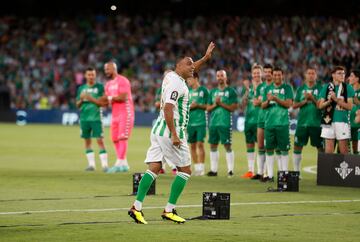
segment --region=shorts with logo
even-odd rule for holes
[[[255,143],[257,140],[257,123],[246,123],[245,121],[245,128],[244,130],[246,143]]]
[[[277,148],[278,150],[283,151],[288,151],[290,148],[290,139],[289,126],[287,125],[285,126],[279,126],[267,127],[265,128],[264,137],[265,137],[264,141],[266,150],[273,150]]]
[[[302,147],[307,145],[309,139],[310,137],[310,142],[311,146],[320,148],[321,146],[322,148],[323,144],[321,136],[321,127],[311,127],[297,126],[295,133],[294,141],[294,145]]]
[[[209,137],[208,142],[211,144],[219,144],[220,141],[223,145],[227,144],[231,144],[232,142],[232,127],[220,126],[210,126],[209,129]]]
[[[87,139],[94,138],[102,138],[103,136],[103,129],[101,121],[80,121],[80,128],[81,138]]]
[[[188,139],[188,143],[204,142],[204,140],[206,136],[206,126],[188,126],[187,129]]]
[[[321,137],[327,139],[332,139],[341,140],[350,139],[351,135],[350,125],[348,123],[340,122],[332,122],[332,124],[330,125],[323,126],[322,129],[321,133]]]
[[[171,138],[162,136],[154,135],[156,134],[151,133],[150,139],[151,141],[151,145],[147,152],[146,158],[144,162],[146,163],[157,162],[167,162],[171,166],[172,164],[178,167],[183,167],[191,165],[191,161],[189,147],[188,147],[186,139],[181,139],[180,147],[175,147],[172,143]]]

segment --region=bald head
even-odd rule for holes
[[[227,84],[227,74],[225,70],[218,70],[216,73],[216,78],[218,82],[218,84],[222,85]]]
[[[104,68],[105,76],[110,79],[114,79],[118,73],[117,72],[117,66],[115,62],[111,61],[110,61],[106,63],[105,62]]]

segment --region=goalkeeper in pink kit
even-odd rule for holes
[[[129,80],[125,77],[117,73],[117,66],[114,62],[110,61],[105,64],[104,69],[106,77],[110,79],[105,86],[105,94],[107,97],[108,101],[112,108],[111,135],[115,147],[117,158],[115,165],[108,170],[108,173],[122,172],[126,172],[129,170],[129,166],[126,157],[128,145],[128,140],[131,134],[132,129],[134,125],[134,107],[131,92],[131,86]]]

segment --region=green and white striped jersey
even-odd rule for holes
[[[162,84],[161,97],[160,112],[158,117],[152,129],[152,133],[159,136],[172,137],[166,123],[164,115],[164,109],[165,103],[170,103],[174,105],[174,122],[177,134],[180,139],[184,139],[189,118],[190,107],[189,98],[189,90],[186,84],[186,81],[175,72],[171,71],[165,75]]]

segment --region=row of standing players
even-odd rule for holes
[[[332,153],[338,139],[338,150],[342,153],[348,153],[348,141],[352,140],[352,150],[353,154],[358,154],[358,132],[360,125],[355,122],[356,110],[358,109],[360,93],[359,83],[360,73],[356,70],[351,71],[348,80],[347,103],[354,103],[350,113],[344,108],[339,105],[335,106],[333,130],[324,130],[322,135],[321,120],[322,116],[320,106],[326,104],[327,84],[323,86],[317,82],[316,68],[309,67],[305,73],[305,82],[297,91],[294,100],[292,88],[283,81],[283,71],[268,64],[263,67],[259,65],[252,66],[252,80],[250,85],[245,87],[240,95],[241,101],[234,88],[228,86],[226,71],[218,70],[216,76],[219,86],[209,92],[205,87],[200,85],[199,76],[195,73],[193,78],[187,79],[190,90],[190,114],[188,128],[188,142],[190,146],[192,160],[194,164],[194,175],[198,176],[205,175],[205,162],[204,140],[206,135],[207,119],[206,111],[211,112],[209,123],[210,169],[207,176],[217,176],[219,159],[218,144],[223,144],[226,151],[226,160],[229,178],[234,175],[234,153],[232,149],[232,112],[236,110],[239,105],[245,107],[245,137],[247,149],[248,171],[241,177],[273,182],[273,171],[275,155],[277,156],[278,170],[288,170],[288,152],[290,148],[288,111],[289,107],[300,108],[295,136],[293,152],[293,170],[300,171],[302,149],[311,139],[311,145],[317,148],[319,152],[324,151],[323,137],[325,141],[326,152]],[[118,82],[107,82],[107,88],[96,82],[96,71],[90,68],[85,71],[86,83],[78,89],[77,104],[81,111],[80,118],[81,136],[85,141],[86,156],[88,161],[87,171],[95,171],[95,156],[91,146],[91,137],[96,138],[100,149],[99,155],[103,170],[108,173],[128,171],[129,167],[126,157],[127,149],[127,139],[131,133],[134,115],[130,115],[130,120],[120,120],[115,118],[122,112],[133,113],[132,99],[124,106],[124,110],[113,110],[114,119],[111,126],[112,139],[116,152],[117,160],[112,168],[108,168],[107,154],[103,140],[103,131],[101,123],[101,107],[110,104],[116,107],[116,102],[122,103],[131,93],[130,83],[117,73],[116,63],[110,62],[105,65],[105,72],[107,77]],[[341,67],[335,67],[333,73],[333,81],[336,87],[345,81],[345,69]],[[158,91],[156,107],[160,107]],[[255,143],[257,143],[258,152],[255,156]],[[176,167],[172,166],[172,172],[176,173]],[[258,166],[255,173],[255,162]],[[341,94],[334,94],[340,98]],[[106,98],[102,98],[106,92]]]
[[[231,147],[232,112],[238,108],[239,101],[235,90],[227,85],[226,71],[222,70],[217,71],[218,87],[208,92],[199,85],[198,78],[192,78],[192,72],[203,62],[210,58],[214,46],[211,42],[205,56],[194,64],[190,58],[186,57],[179,60],[175,71],[165,80],[170,83],[168,88],[165,84],[166,98],[162,98],[162,105],[165,99],[165,107],[160,120],[162,124],[159,137],[151,133],[152,144],[148,151],[146,162],[149,167],[140,182],[136,199],[128,214],[138,223],[147,224],[142,211],[142,203],[152,183],[156,178],[161,166],[160,154],[177,159],[179,171],[172,184],[169,199],[161,218],[179,223],[187,221],[176,214],[175,205],[191,173],[188,160],[182,160],[186,156],[179,151],[184,148],[176,134],[165,137],[161,134],[168,124],[168,129],[174,131],[174,125],[180,125],[180,120],[172,125],[173,112],[183,116],[178,107],[188,112],[188,107],[179,104],[179,91],[170,81],[184,86],[183,79],[188,80],[191,89],[190,112],[188,131],[188,140],[191,145],[191,151],[195,165],[195,175],[204,175],[204,153],[198,153],[197,148],[202,146],[206,132],[206,115],[205,110],[210,111],[209,134],[211,169],[207,175],[216,177],[219,159],[218,144],[222,143],[226,150],[226,158],[228,169],[228,175],[232,178],[234,167],[234,154]],[[288,170],[288,152],[290,148],[289,127],[289,114],[288,110],[293,104],[293,92],[291,87],[283,82],[283,71],[275,67],[254,65],[252,71],[252,85],[246,90],[240,103],[247,106],[245,132],[250,172],[245,177],[267,181],[273,181],[274,152],[277,148],[280,152],[279,170]],[[350,125],[347,110],[352,109],[352,102],[355,95],[354,90],[350,85],[343,85],[345,78],[345,70],[341,67],[335,67],[333,73],[332,89],[327,88],[331,85],[326,85],[322,88],[315,85],[316,71],[310,67],[306,72],[306,84],[297,91],[294,107],[300,107],[299,123],[302,115],[305,122],[298,126],[295,137],[294,166],[300,168],[301,151],[310,136],[312,145],[321,149],[321,137],[325,138],[325,151],[331,153],[334,149],[336,139],[341,153],[346,153],[348,141],[350,137]],[[133,112],[130,83],[127,79],[117,74],[115,63],[106,63],[105,68],[106,76],[111,80],[106,84],[105,91],[99,87],[95,88],[94,83],[96,72],[92,69],[86,70],[87,84],[78,91],[78,106],[81,110],[80,121],[82,136],[85,140],[86,149],[91,137],[95,137],[94,132],[98,121],[90,118],[95,112],[99,112],[99,107],[111,104],[113,115],[111,126],[112,138],[118,154],[127,150],[127,140],[131,132],[133,121]],[[320,129],[321,117],[319,109],[332,109],[336,109],[331,113],[332,122]],[[112,169],[117,167],[123,171],[128,170],[128,164],[118,157],[118,161]],[[350,82],[357,88],[359,77],[358,73],[353,71],[350,76]],[[254,175],[255,159],[255,141],[259,146],[259,155],[257,156],[258,172]],[[159,150],[159,145],[170,149],[175,154],[165,154],[163,149]],[[153,127],[154,133],[159,127],[160,121]],[[316,135],[313,128],[317,128],[321,135]],[[266,163],[267,178],[263,177]],[[262,76],[263,72],[266,81],[262,84]],[[186,88],[180,87],[184,89],[182,95],[187,95]],[[313,122],[318,122],[317,125],[309,125]],[[107,166],[102,162],[105,172]],[[89,79],[89,73],[94,77]],[[168,112],[169,106],[173,111]],[[360,115],[355,118],[359,121]]]
[[[301,171],[302,150],[310,139],[311,146],[316,147],[319,152],[333,153],[336,143],[338,143],[338,151],[342,153],[348,153],[348,143],[352,141],[352,152],[358,155],[358,145],[360,124],[355,122],[356,112],[359,108],[360,88],[360,72],[356,70],[351,71],[348,80],[350,85],[346,85],[347,91],[345,108],[339,104],[335,105],[333,114],[333,125],[322,125],[322,109],[326,109],[327,100],[331,100],[331,93],[327,93],[328,84],[322,85],[318,83],[316,69],[312,67],[307,68],[305,75],[305,83],[297,89],[295,97],[291,86],[285,83],[283,79],[284,73],[280,68],[274,68],[268,64],[263,67],[256,64],[252,68],[252,80],[250,85],[245,87],[239,97],[234,88],[228,86],[226,72],[222,70],[217,71],[216,76],[219,85],[209,92],[204,86],[200,85],[198,73],[194,73],[194,77],[187,79],[190,91],[190,116],[187,130],[191,153],[191,157],[194,164],[194,176],[200,176],[205,175],[205,168],[204,163],[205,159],[204,140],[206,136],[207,118],[206,111],[211,112],[209,119],[210,169],[207,176],[217,176],[219,159],[218,143],[223,144],[226,151],[226,158],[228,177],[232,177],[234,173],[234,153],[232,149],[232,113],[240,105],[245,108],[245,136],[247,152],[248,170],[242,177],[265,182],[274,180],[274,164],[276,158],[279,170],[284,171],[288,170],[290,144],[289,123],[289,108],[299,109],[297,124],[294,140],[293,155],[293,171]],[[335,87],[334,94],[339,100],[344,98],[343,94],[339,93],[338,85],[345,82],[345,71],[344,67],[336,66],[332,73],[332,82]],[[157,101],[155,105],[159,108],[160,102],[161,88],[157,93]],[[258,148],[257,157],[255,153],[255,143]],[[255,172],[255,162],[258,166]],[[353,101],[354,105],[349,106]]]

